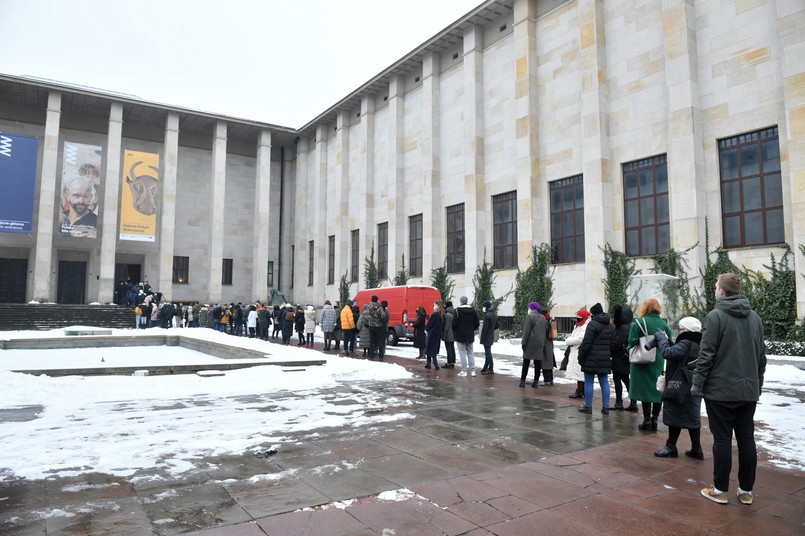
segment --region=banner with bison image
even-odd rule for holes
[[[156,237],[158,200],[159,200],[159,154],[125,150],[123,162],[123,182],[121,190],[120,227],[120,240],[126,240],[154,242]]]
[[[60,236],[96,238],[99,207],[102,147],[65,141],[64,148],[62,170],[62,185],[60,199],[59,224]]]

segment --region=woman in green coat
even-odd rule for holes
[[[662,393],[655,388],[658,377],[664,372],[664,360],[659,350],[655,348],[655,362],[647,364],[630,364],[630,374],[629,399],[641,401],[644,418],[644,422],[637,427],[642,431],[656,431],[658,418],[662,408]],[[644,335],[643,330],[652,338],[657,330],[665,332],[670,339],[673,335],[671,330],[665,321],[660,318],[662,307],[656,299],[650,298],[643,303],[638,317],[632,324],[629,332],[627,350],[639,343],[640,337]]]

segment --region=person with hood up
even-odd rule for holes
[[[578,360],[584,375],[584,405],[579,408],[580,412],[592,414],[592,402],[594,394],[594,384],[597,377],[602,393],[602,407],[601,412],[605,415],[609,413],[610,390],[608,376],[611,370],[611,364],[610,347],[613,331],[609,316],[603,309],[601,303],[597,303],[590,309],[591,319],[586,329],[584,338],[578,350]]]
[[[578,360],[578,349],[584,338],[587,327],[590,317],[590,312],[583,308],[576,312],[576,322],[573,330],[570,335],[566,338],[565,343],[570,349],[566,373],[565,378],[576,382],[576,388],[574,393],[568,396],[574,399],[583,398],[584,380],[584,375]]]
[[[483,301],[484,318],[480,336],[480,341],[484,348],[485,354],[485,362],[481,372],[482,375],[494,375],[494,370],[493,356],[491,349],[495,341],[495,330],[499,329],[498,317],[497,313],[494,309],[490,300]]]
[[[330,301],[326,300],[320,316],[320,322],[321,328],[324,334],[324,351],[330,351],[333,340],[333,334],[336,322],[336,312]]]
[[[701,398],[689,396],[681,403],[674,399],[665,399],[663,406],[663,422],[668,428],[668,438],[664,447],[653,454],[658,457],[679,457],[676,445],[682,429],[688,429],[690,437],[692,449],[684,452],[686,456],[701,460],[705,459],[701,445]],[[654,340],[666,363],[665,375],[666,382],[670,380],[680,367],[686,367],[691,371],[695,368],[702,336],[700,321],[693,317],[686,317],[679,320],[679,334],[672,345],[664,331],[656,330]]]
[[[294,328],[297,334],[298,338],[298,346],[305,346],[305,313],[300,303],[296,305],[294,320]]]
[[[456,315],[453,321],[453,330],[455,342],[457,347],[462,370],[456,376],[476,376],[476,370],[473,349],[473,345],[475,338],[475,332],[481,324],[476,309],[469,305],[467,296],[461,296],[460,301],[460,305],[455,309]]]
[[[528,306],[528,312],[524,320],[523,333],[521,342],[521,346],[523,351],[523,362],[519,387],[524,388],[531,361],[534,362],[535,375],[532,387],[537,388],[539,372],[544,352],[545,340],[547,329],[547,322],[544,316],[540,313],[542,306],[537,302],[530,302]]]
[[[312,305],[308,304],[304,312],[304,330],[306,339],[305,348],[313,348],[313,344],[316,325],[316,313],[314,308]]]
[[[289,345],[293,333],[294,323],[294,308],[290,303],[286,303],[284,307],[281,310],[281,329],[282,341],[284,345]]]
[[[638,408],[635,400],[631,400],[628,407],[623,406],[623,387],[629,390],[629,380],[630,366],[628,352],[626,348],[629,332],[634,316],[633,312],[627,307],[620,305],[615,305],[613,312],[614,333],[610,347],[611,362],[616,399],[613,410],[623,410],[637,413]]]
[[[444,341],[446,352],[446,363],[441,366],[444,368],[454,368],[456,360],[455,345],[455,341],[453,331],[453,320],[455,317],[455,310],[452,301],[449,300],[445,302],[442,340]]]
[[[341,355],[346,356],[355,355],[355,345],[356,325],[352,310],[352,300],[347,300],[340,313],[340,327],[343,333],[344,351]]]
[[[431,361],[435,370],[439,370],[438,360],[437,360],[441,342],[441,338],[443,327],[443,319],[440,302],[435,302],[432,313],[428,319],[425,329],[426,333],[426,363],[425,368],[431,369]]]
[[[426,327],[427,315],[424,307],[420,306],[416,310],[416,317],[414,321],[411,325],[414,331],[414,339],[413,341],[414,347],[418,349],[419,353],[418,359],[425,359],[426,335],[425,329]]]

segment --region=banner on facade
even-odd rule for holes
[[[121,198],[120,221],[120,240],[126,240],[154,242],[156,237],[157,216],[159,193],[159,154],[125,150],[124,154],[123,165],[124,172]]]
[[[59,233],[63,236],[97,238],[97,224],[100,194],[100,186],[102,150],[101,146],[83,144],[65,141],[62,165],[62,184],[60,198]]]
[[[27,234],[32,234],[32,229],[38,153],[38,139],[29,137],[9,134],[0,132],[0,200],[0,232]]]

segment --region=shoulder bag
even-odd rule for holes
[[[639,319],[635,320],[635,321],[643,334],[639,339],[638,343],[629,350],[629,362],[635,364],[649,364],[654,362],[656,357],[656,349],[646,350],[645,346],[648,342],[650,338],[647,332],[647,326],[644,319],[642,326]]]

